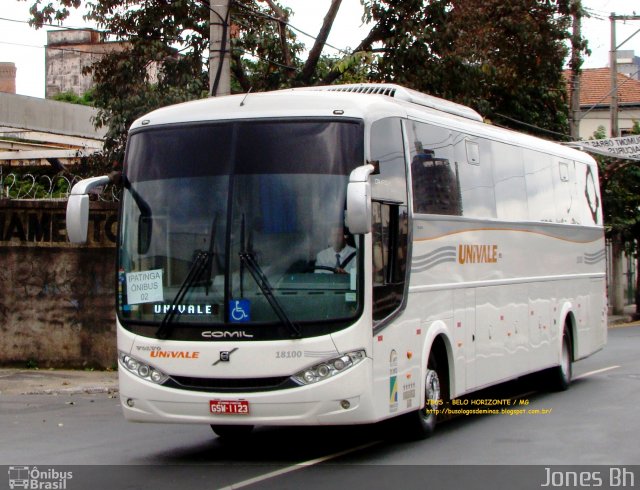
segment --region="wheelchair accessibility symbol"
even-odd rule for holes
[[[245,299],[241,300],[230,300],[230,321],[237,323],[246,322],[250,321],[250,301]]]

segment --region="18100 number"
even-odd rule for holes
[[[276,352],[276,359],[285,359],[302,358],[303,354],[303,352],[298,350],[294,350],[292,351],[280,351]]]

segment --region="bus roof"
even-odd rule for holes
[[[170,106],[156,110],[140,118],[133,123],[131,130],[141,126],[179,123],[242,119],[297,117],[339,117],[365,119],[376,118],[381,115],[407,117],[407,110],[389,97],[379,96],[374,97],[348,93],[311,90],[288,89],[278,91],[251,93],[203,99]]]
[[[583,152],[540,138],[484,123],[480,114],[468,107],[393,84],[348,84],[287,89],[269,92],[250,93],[202,99],[165,107],[154,111],[136,120],[131,126],[132,130],[142,127],[169,124],[227,120],[294,117],[333,117],[355,118],[371,121],[385,117],[399,117],[415,119],[466,132],[475,136],[481,136],[557,155],[561,157],[594,163],[593,159]]]

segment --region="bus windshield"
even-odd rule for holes
[[[118,316],[125,327],[142,335],[177,338],[223,337],[241,329],[244,336],[252,339],[318,335],[348,325],[361,310],[361,258],[357,252],[361,244],[343,228],[346,188],[350,171],[363,163],[363,124],[359,120],[293,120],[237,121],[201,124],[181,124],[141,130],[130,134],[126,159],[118,259]]]

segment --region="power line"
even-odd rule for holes
[[[18,46],[39,49],[46,49],[66,52],[82,54],[101,55],[109,54],[107,52],[103,51],[80,50],[76,49],[59,47],[55,46],[47,45],[42,46],[19,43],[10,42],[6,41],[0,41],[0,44]]]
[[[589,18],[592,18],[596,20],[608,21],[608,15],[610,14],[591,8],[587,7],[583,7],[583,10],[588,14]]]
[[[42,23],[41,26],[53,27],[66,30],[83,30],[88,28],[86,27],[76,27],[59,25],[46,23]],[[0,17],[0,21],[6,21],[16,23],[27,24],[32,27],[34,26],[28,21],[13,19],[2,17]],[[107,33],[107,31],[100,31],[92,27],[91,29],[101,32]]]
[[[274,61],[259,56],[247,50],[238,47],[234,47],[233,50],[236,51],[241,52],[257,59],[266,63],[286,69],[291,70],[296,70],[299,68],[294,66],[290,66]]]
[[[281,23],[293,30],[315,41],[317,40],[317,37],[302,30],[292,24],[287,20],[276,17],[267,13],[255,10],[236,1],[232,0],[233,4],[251,15],[258,17],[262,17],[266,19]],[[43,23],[40,25],[68,30],[80,30],[87,29],[87,27],[80,27],[66,26],[47,23]],[[325,41],[324,45],[345,55],[349,55],[354,53],[344,49],[333,45]],[[5,21],[30,25],[32,25],[29,21],[0,17],[0,21]],[[99,30],[91,26],[90,28],[106,35],[117,35],[114,32],[106,30]],[[212,10],[208,1],[206,0],[197,0],[210,11]],[[221,19],[221,23],[225,23],[225,19]]]
[[[304,31],[293,25],[287,20],[276,17],[266,13],[254,10],[236,1],[232,2],[237,6],[246,11],[254,15],[254,16],[258,16],[284,24],[291,29],[300,33],[310,38],[315,41],[318,38]],[[331,48],[336,50],[346,55],[353,54],[348,51],[344,49],[334,46],[329,43],[325,42],[324,45]]]
[[[560,136],[566,138],[571,138],[570,135],[558,132],[544,128],[528,123],[524,122],[497,112],[494,114],[505,119],[527,127],[543,132],[557,136]]]
[[[47,45],[35,45],[22,43],[18,43],[6,41],[0,41],[0,44],[24,47],[38,49],[48,49],[72,53],[102,55],[107,54],[103,51],[78,50],[76,49],[59,47]],[[261,61],[286,69],[297,69],[297,67],[286,65],[257,55],[247,50],[238,47],[234,47],[233,50],[238,51],[253,57]],[[3,18],[0,16],[0,20],[3,20],[22,23],[27,23],[29,22]],[[179,51],[183,51],[189,48],[188,46]],[[119,42],[129,42],[127,41],[116,41]]]

